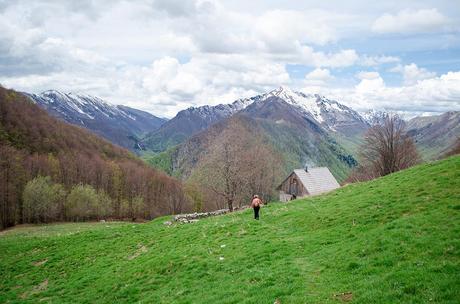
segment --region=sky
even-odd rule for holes
[[[34,94],[50,89],[95,95],[113,104],[122,104],[147,111],[158,116],[171,118],[179,111],[191,106],[214,105],[267,92],[281,86],[308,93],[325,95],[362,112],[371,109],[399,112],[408,117],[433,114],[460,109],[460,1],[392,1],[351,1],[195,0],[149,0],[129,1],[107,0],[52,1],[38,0],[0,0],[0,85]]]

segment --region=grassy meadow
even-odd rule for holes
[[[162,223],[170,217],[159,218],[146,224],[116,223],[78,223],[20,227],[0,233],[0,303],[281,303],[460,303],[460,156],[441,161],[422,165],[369,182],[349,185],[327,195],[294,201],[287,204],[274,203],[262,208],[260,221],[253,220],[251,210],[202,220],[197,223],[167,226]]]

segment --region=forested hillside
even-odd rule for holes
[[[60,220],[86,220],[110,217],[119,218],[152,218],[159,215],[181,212],[187,208],[187,200],[180,183],[162,173],[153,170],[129,152],[106,141],[81,128],[69,125],[52,117],[20,93],[0,87],[0,227],[6,227],[25,222],[46,222]]]

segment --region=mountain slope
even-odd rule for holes
[[[361,117],[371,126],[381,124],[383,124],[385,120],[389,115],[389,112],[376,110],[371,109],[365,112],[361,113]]]
[[[324,128],[332,132],[344,135],[346,137],[352,137],[363,132],[368,128],[368,124],[358,113],[347,107],[337,102],[318,95],[309,95],[292,91],[284,86],[267,93],[244,99],[240,99],[231,104],[213,106],[193,107],[178,113],[176,117],[165,123],[162,127],[146,136],[143,142],[146,148],[156,152],[164,151],[173,146],[183,142],[191,136],[206,129],[212,125],[246,109],[249,106],[255,104],[262,104],[271,98],[276,97],[282,99],[291,107],[301,115],[309,118],[315,121]]]
[[[441,115],[425,117],[417,117],[408,121],[407,126],[408,134],[412,136],[414,139],[418,148],[425,159],[431,159],[436,158],[452,149],[459,140],[460,138],[460,112],[447,112]]]
[[[247,106],[259,97],[253,97],[255,98],[241,99],[236,101],[231,104],[222,104],[215,106],[210,106],[192,107],[179,112],[174,118],[168,121],[157,130],[146,135],[142,143],[146,148],[155,152],[161,152],[167,149],[183,142],[191,136],[201,131],[205,130],[212,125],[222,120],[231,116]]]
[[[352,136],[359,136],[367,126],[354,111],[330,101],[313,96],[307,97],[282,88],[272,92],[263,98],[259,98],[229,118],[220,121],[191,137],[181,144],[157,155],[147,157],[148,162],[162,169],[168,173],[186,179],[193,174],[195,170],[200,170],[200,161],[212,153],[211,149],[224,131],[233,132],[229,129],[233,124],[237,124],[255,139],[259,137],[266,139],[267,148],[274,147],[282,161],[283,171],[277,172],[278,179],[282,179],[287,172],[295,168],[302,167],[306,164],[313,166],[327,166],[340,181],[345,179],[351,167],[357,164],[350,152],[337,141],[335,136],[342,136],[348,138]]]
[[[306,164],[310,166],[327,166],[339,180],[343,180],[347,174],[350,168],[354,166],[356,162],[352,155],[336,142],[334,137],[329,134],[335,133],[329,129],[342,123],[340,120],[323,120],[323,123],[318,123],[318,119],[313,119],[310,115],[306,115],[303,109],[293,108],[286,100],[274,95],[263,102],[254,103],[241,112],[240,114],[256,119],[258,123],[268,138],[270,138],[272,145],[284,156],[285,162],[285,168],[289,171],[295,168],[302,167]],[[344,125],[342,129],[345,132],[351,132]],[[321,112],[324,118],[328,113]]]
[[[53,116],[72,124],[86,128],[116,144],[134,151],[142,148],[139,144],[139,138],[146,134],[160,127],[165,121],[146,112],[119,105],[115,106],[107,103],[99,98],[87,95],[70,93],[67,94],[52,90],[43,92],[40,94],[26,94],[37,104]]]
[[[137,198],[142,210],[139,218],[152,218],[161,214],[168,214],[178,212],[187,206],[181,183],[153,169],[124,148],[118,147],[86,130],[63,122],[53,117],[22,94],[0,87],[0,228],[11,226],[25,221],[23,211],[23,189],[28,182],[39,176],[49,176],[54,183],[59,183],[67,191],[80,184],[89,185],[109,198],[104,202],[110,205],[105,214],[115,218],[132,217],[132,202]],[[61,200],[60,205],[38,210],[41,214],[54,212],[56,216],[50,216],[53,221],[62,220],[68,215]],[[82,212],[91,208],[86,206],[81,208]],[[166,191],[160,192],[157,187],[161,187]]]
[[[316,94],[305,94],[301,92],[295,92],[286,87],[281,87],[264,95],[263,100],[267,100],[273,97],[278,97],[288,104],[292,106],[301,114],[306,117],[312,118],[320,125],[329,131],[338,132],[347,135],[353,135],[364,132],[370,125],[363,119],[359,113],[344,105],[338,102]]]
[[[261,209],[261,221],[254,221],[250,210],[218,217],[204,219],[194,224],[166,226],[162,224],[167,218],[159,219],[147,224],[121,226],[97,224],[91,230],[61,226],[38,228],[33,237],[18,230],[9,231],[0,236],[0,270],[0,301],[34,303],[44,300],[51,302],[86,302],[97,303],[120,302],[191,303],[339,303],[456,303],[460,296],[459,289],[460,246],[458,235],[460,228],[460,156],[422,165],[369,182],[350,185],[326,195],[284,204],[272,204]]]

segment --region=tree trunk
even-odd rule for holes
[[[228,208],[230,212],[233,212],[233,201],[234,200],[230,199],[228,201],[227,199]]]

